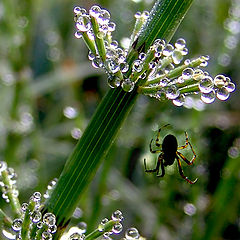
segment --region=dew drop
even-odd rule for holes
[[[134,17],[137,19],[141,17],[141,11],[140,13],[139,11],[135,13]]]
[[[124,218],[122,212],[119,210],[117,210],[113,212],[111,218],[113,219],[111,220],[118,221],[122,221]]]
[[[46,231],[42,233],[42,240],[52,240],[52,234]]]
[[[31,221],[34,223],[36,223],[40,221],[42,217],[42,215],[40,211],[35,210],[33,211],[32,212],[30,216]]]
[[[80,31],[76,31],[75,33],[75,37],[79,39],[82,37],[82,33]]]
[[[181,38],[177,39],[177,41],[175,43],[175,47],[180,50],[181,50],[186,46],[186,42],[185,39]]]
[[[186,56],[188,53],[188,49],[186,48],[184,48],[181,50],[181,54],[184,56]]]
[[[182,76],[184,80],[188,80],[188,79],[192,78],[192,76],[194,72],[192,68],[185,68],[182,72]]]
[[[211,77],[206,77],[202,79],[201,79],[199,83],[199,88],[202,93],[208,93],[212,91],[213,87],[213,81]]]
[[[134,82],[133,83],[130,79],[126,79],[122,82],[121,86],[123,90],[127,92],[131,92],[134,88],[135,85]]]
[[[88,58],[91,62],[95,57],[95,56],[90,50],[88,54]]]
[[[119,71],[120,69],[120,67],[117,61],[113,60],[109,60],[111,61],[108,61],[108,67],[112,74],[113,72],[113,74]]]
[[[115,31],[116,25],[114,22],[110,22],[109,24],[108,22],[108,31],[112,32]]]
[[[140,16],[142,17],[146,20],[149,16],[149,12],[147,11],[143,11],[142,15]]]
[[[133,63],[132,69],[134,70],[132,71],[141,72],[143,67],[142,65],[142,61],[138,60],[135,60]]]
[[[172,54],[172,57],[174,64],[178,64],[182,61],[183,57],[182,52],[178,50],[174,50]]]
[[[173,104],[177,106],[182,106],[185,102],[185,96],[182,94],[180,94],[177,98],[173,100]]]
[[[119,234],[123,229],[123,227],[121,223],[117,223],[113,226],[112,231],[114,234]]]
[[[73,119],[77,117],[78,113],[76,109],[70,106],[68,106],[64,108],[63,112],[64,116],[70,119]]]
[[[37,203],[39,203],[41,199],[41,193],[39,192],[34,192],[32,196],[31,195],[31,200]]]
[[[48,231],[52,234],[56,233],[57,231],[57,226],[55,225],[50,226],[48,227]]]
[[[90,30],[91,26],[91,23],[88,15],[84,14],[85,15],[82,15],[77,19],[76,26],[79,31],[84,32],[88,32],[86,31]]]
[[[146,54],[144,53],[140,53],[139,56],[139,60],[144,61],[146,58]]]
[[[40,220],[37,224],[37,228],[40,229],[43,227],[43,222],[41,221]]]
[[[85,239],[85,235],[78,233],[74,233],[70,235],[69,240],[84,240]]]
[[[163,55],[169,57],[167,56],[171,56],[172,52],[173,52],[174,48],[171,44],[167,44],[164,49],[162,53]]]
[[[21,207],[22,211],[25,212],[26,212],[26,211],[28,207],[28,203],[23,203]]]
[[[223,75],[217,75],[214,79],[214,83],[217,87],[221,87],[225,86],[226,81],[226,77]]]
[[[179,91],[175,85],[173,85],[169,86],[166,90],[166,97],[169,99],[175,99],[179,96],[180,92]]]
[[[87,224],[84,222],[79,222],[77,225],[78,229],[79,227],[79,231],[82,235],[83,234],[86,232],[87,228]]]
[[[164,79],[161,79],[159,85],[162,87],[164,87],[168,85],[169,81],[170,80],[166,78],[162,78]]]
[[[12,224],[12,229],[16,232],[20,231],[22,227],[22,221],[23,223],[22,219],[15,219]]]
[[[101,61],[100,57],[96,56],[98,57],[95,57],[92,61],[92,66],[95,68],[99,68],[103,66],[102,59]]]
[[[115,88],[119,87],[121,82],[119,78],[115,76],[109,75],[108,78],[108,83],[109,87],[114,88]]]
[[[76,6],[75,8],[74,6],[73,12],[78,15],[84,14],[88,13],[87,12],[85,9],[78,6]]]
[[[213,102],[214,102],[215,98],[215,92],[213,89],[211,92],[207,93],[202,93],[201,96],[201,100],[205,103],[209,104]]]
[[[149,64],[149,68],[153,70],[156,68],[156,63],[153,61],[152,60]]]
[[[228,99],[228,98],[230,94],[228,90],[224,87],[222,87],[216,90],[216,95],[218,99],[223,101],[227,99]]]
[[[0,161],[0,173],[5,170],[7,169],[7,163],[3,161]]]
[[[56,218],[54,214],[50,213],[45,213],[47,214],[44,214],[43,218],[43,222],[48,226],[52,226],[56,224]]]
[[[187,203],[186,205],[185,203],[184,210],[185,214],[190,215],[188,216],[193,216],[196,212],[196,208],[193,204],[189,203]]]
[[[128,240],[130,240],[139,239],[140,235],[137,229],[135,228],[130,228],[126,230],[125,234],[125,238]]]
[[[129,69],[129,64],[125,62],[121,62],[123,63],[120,63],[120,69],[122,73],[126,73]]]
[[[89,12],[90,16],[91,16],[95,18],[96,18],[100,15],[101,11],[101,8],[99,6],[95,5],[94,5],[90,8]]]
[[[231,82],[230,82],[226,85],[226,89],[229,90],[227,91],[231,93],[232,92],[235,90],[235,84]]]

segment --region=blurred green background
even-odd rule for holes
[[[102,218],[109,217],[114,210],[120,209],[125,217],[124,228],[135,226],[142,236],[152,239],[176,240],[181,239],[223,239],[240,240],[240,124],[240,100],[238,92],[240,57],[239,39],[240,35],[240,2],[236,0],[195,0],[189,12],[175,35],[173,41],[180,37],[185,37],[189,51],[189,59],[201,55],[210,55],[211,59],[207,69],[213,76],[219,73],[229,76],[236,85],[236,90],[226,102],[217,101],[210,105],[204,105],[198,100],[188,100],[185,107],[176,107],[170,102],[162,103],[144,96],[140,96],[133,110],[121,130],[118,138],[107,156],[108,160],[102,165],[79,205],[81,214],[73,220],[73,224],[82,221],[87,222],[89,231],[94,229]],[[78,5],[89,9],[91,5],[98,4],[111,11],[112,20],[118,25],[113,37],[119,41],[129,36],[134,25],[134,14],[138,11],[150,10],[153,4],[153,0],[110,0],[94,1],[52,0],[48,1],[34,0],[19,1],[15,0],[1,0],[0,6],[0,157],[17,171],[21,203],[27,201],[34,191],[44,192],[49,181],[59,176],[65,161],[87,125],[98,104],[108,89],[106,75],[101,71],[93,68],[87,58],[87,50],[82,40],[74,38],[73,6]],[[182,146],[184,142],[184,131],[188,132],[190,140],[197,154],[196,164],[190,167],[183,163],[184,172],[191,179],[199,178],[195,185],[189,185],[179,175],[176,164],[167,168],[165,177],[161,179],[144,172],[143,159],[146,158],[148,166],[154,166],[158,156],[149,152],[149,141],[156,136],[158,128],[168,123],[172,125],[172,131]],[[0,199],[0,208],[10,211],[4,201]],[[190,159],[190,151],[182,151]]]

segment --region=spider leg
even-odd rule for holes
[[[157,164],[155,168],[153,169],[147,169],[146,164],[146,159],[144,159],[144,162],[145,172],[156,172],[158,177],[163,177],[165,173],[164,167],[162,163],[162,154],[160,154],[158,158]],[[157,174],[159,173],[159,169],[161,165],[162,174],[161,175]]]
[[[187,132],[185,132],[185,138],[186,136],[185,141],[185,145],[178,147],[178,150],[186,148],[190,143],[189,141]]]
[[[153,138],[150,142],[149,146],[151,154],[152,153],[159,153],[163,151],[161,150],[153,150],[152,147]],[[156,144],[159,148],[161,145],[162,144],[157,144],[159,145]]]
[[[166,127],[171,125],[169,124],[164,125],[163,127],[159,128],[156,140],[155,142],[157,147],[160,147],[161,145],[159,142],[161,129]]]
[[[182,169],[180,159],[177,155],[176,157],[178,165],[179,172],[182,178],[186,180],[187,182],[191,184],[195,184],[198,179],[196,179],[193,181],[189,180],[188,177],[185,176]]]
[[[192,159],[191,160],[190,162],[182,153],[181,153],[177,151],[178,152],[176,152],[178,156],[182,158],[188,165],[192,165],[194,162],[196,158],[196,155],[194,151],[193,152],[194,155]]]

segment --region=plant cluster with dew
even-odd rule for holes
[[[209,57],[204,55],[194,59],[184,59],[188,52],[185,41],[182,37],[173,44],[168,43],[194,0],[156,0],[151,12],[136,13],[136,23],[127,48],[120,48],[118,41],[112,39],[112,34],[117,26],[110,19],[110,14],[107,10],[95,5],[91,7],[89,11],[80,7],[74,7],[74,19],[77,29],[75,36],[83,39],[89,50],[88,57],[94,68],[103,68],[107,74],[110,88],[108,92],[101,102],[83,134],[78,131],[75,138],[80,138],[75,148],[68,158],[58,180],[54,179],[48,186],[43,200],[40,193],[36,192],[32,195],[27,203],[20,204],[18,197],[18,191],[16,187],[16,175],[13,169],[7,167],[6,162],[0,162],[0,184],[2,191],[2,197],[10,204],[14,216],[13,220],[4,212],[0,209],[0,223],[3,227],[3,234],[9,239],[69,239],[73,240],[82,239],[111,239],[113,234],[119,234],[123,229],[122,225],[123,217],[121,211],[117,210],[112,215],[110,220],[104,218],[95,230],[89,233],[87,231],[87,225],[83,222],[74,228],[67,229],[74,212],[77,208],[84,191],[92,180],[97,170],[116,137],[118,132],[132,108],[137,98],[141,94],[156,98],[161,101],[170,100],[177,106],[185,106],[185,99],[190,96],[200,95],[200,99],[206,103],[212,103],[215,98],[226,100],[231,92],[235,91],[235,86],[228,77],[221,74],[213,77],[201,68],[206,67]],[[128,228],[123,239],[131,240],[142,238],[136,228]],[[64,112],[65,116],[72,118],[76,113],[68,107]],[[173,149],[176,158],[177,152]]]
[[[34,192],[28,202],[24,202],[21,206],[18,197],[18,191],[16,185],[17,178],[13,169],[8,167],[6,162],[2,161],[0,163],[0,180],[2,191],[2,197],[7,203],[11,204],[12,209],[16,217],[13,220],[6,215],[1,209],[0,214],[0,222],[3,227],[2,232],[7,239],[51,240],[53,237],[57,230],[56,221],[56,217],[53,213],[45,212],[41,212],[45,201],[49,196],[56,183],[56,179],[52,180],[47,187],[46,193],[42,196],[40,192]],[[105,218],[100,222],[96,230],[86,235],[85,234],[87,230],[87,224],[84,222],[79,222],[76,226],[72,227],[63,235],[61,239],[66,240],[76,240],[95,239],[99,238],[107,240],[112,240],[111,235],[119,235],[123,230],[122,222],[124,218],[122,213],[120,210],[116,210],[111,214],[111,219]],[[142,238],[136,228],[130,228],[125,231],[125,239],[130,240]]]
[[[92,6],[88,13],[84,8],[78,7],[74,7],[75,20],[77,31],[74,35],[78,38],[83,38],[89,50],[88,58],[92,61],[92,65],[96,68],[102,67],[108,75],[108,83],[111,88],[121,87],[125,92],[131,92],[136,86],[139,93],[153,97],[161,101],[170,100],[177,106],[184,105],[186,96],[195,95],[200,95],[201,100],[205,103],[212,103],[216,97],[220,100],[226,100],[235,89],[235,85],[230,78],[221,74],[213,77],[208,72],[200,69],[208,65],[209,56],[203,56],[193,59],[184,59],[188,53],[186,42],[183,38],[179,38],[173,45],[162,39],[156,39],[152,45],[147,50],[143,44],[137,49],[138,57],[129,65],[129,51],[120,47],[118,41],[112,39],[112,33],[115,29],[115,25],[110,19],[110,13],[105,9],[103,9],[98,6]],[[138,40],[138,35],[141,30],[141,28],[148,19],[149,13],[145,11],[142,13],[138,12],[135,16],[136,20],[135,28],[131,37],[129,49],[134,48]]]

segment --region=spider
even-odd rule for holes
[[[178,145],[177,140],[175,136],[171,134],[166,135],[163,140],[162,144],[159,143],[160,133],[162,128],[169,126],[169,124],[162,126],[158,131],[157,137],[155,141],[155,146],[163,148],[160,150],[153,150],[152,147],[153,138],[150,142],[150,146],[149,144],[151,154],[152,153],[160,153],[158,157],[157,163],[155,168],[153,169],[147,169],[146,164],[146,159],[144,159],[144,162],[145,172],[155,172],[157,173],[157,177],[163,177],[165,174],[165,167],[173,164],[176,158],[177,161],[179,172],[182,178],[186,180],[188,183],[193,184],[199,179],[195,179],[194,181],[189,180],[184,174],[181,165],[180,158],[185,161],[188,165],[192,165],[193,164],[195,159],[196,159],[196,153],[195,153],[191,144],[188,139],[188,135],[186,131],[185,134],[185,138],[186,136],[185,145],[178,147]],[[182,153],[181,153],[177,150],[185,149],[189,144],[193,154],[193,157],[190,162]],[[159,170],[161,166],[161,174],[159,174]]]

